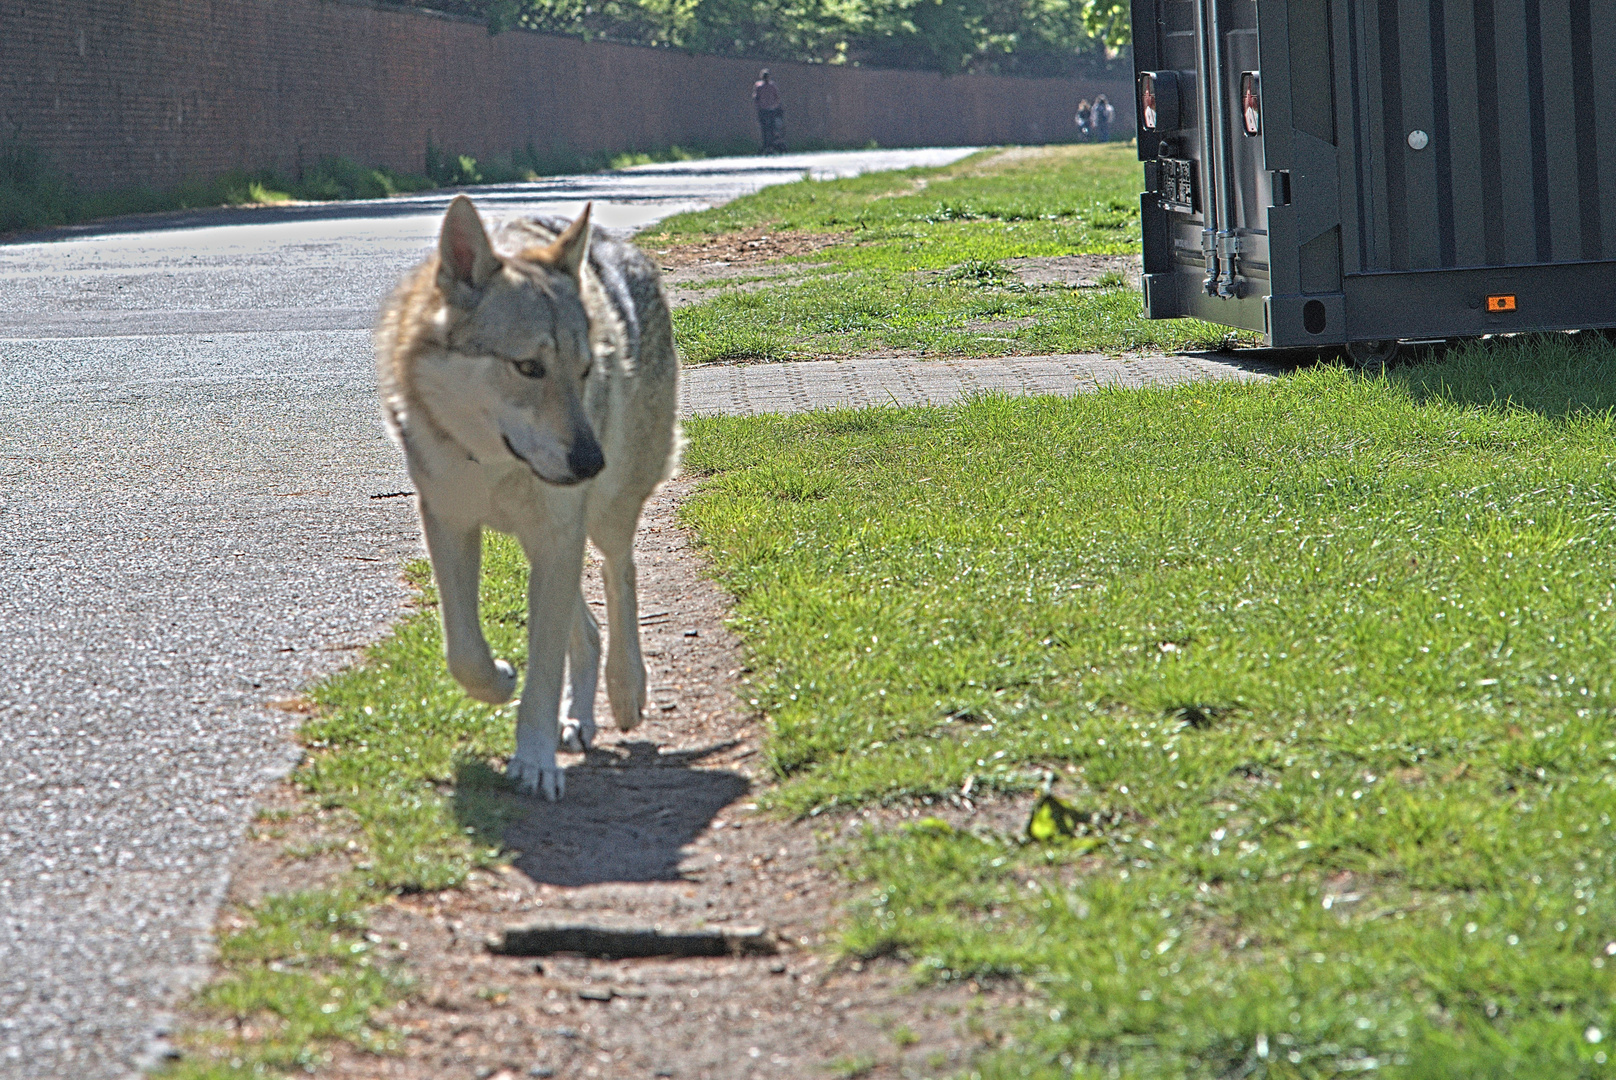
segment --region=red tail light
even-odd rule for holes
[[[1261,106],[1260,76],[1258,72],[1243,72],[1241,78],[1241,113],[1244,132],[1248,136],[1260,135],[1262,123]]]
[[[1148,131],[1157,131],[1159,118],[1156,88],[1156,78],[1154,72],[1144,72],[1140,80],[1140,99],[1143,111],[1143,128]]]

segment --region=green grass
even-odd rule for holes
[[[458,886],[473,867],[501,862],[501,833],[520,808],[503,777],[489,762],[508,755],[514,747],[515,703],[495,709],[469,700],[446,671],[435,592],[426,565],[416,563],[410,571],[423,592],[423,608],[369,651],[366,664],[325,680],[311,695],[321,711],[300,733],[312,754],[293,778],[321,808],[343,811],[355,823],[362,852],[356,867],[367,888],[403,892],[433,891]],[[519,664],[525,658],[527,565],[518,545],[508,537],[490,533],[485,538],[482,613],[488,640],[496,654]]]
[[[1241,339],[1234,331],[1192,320],[1150,321],[1144,318],[1138,291],[1124,288],[1049,289],[1009,287],[996,280],[989,283],[878,271],[815,276],[801,283],[748,291],[732,288],[674,313],[678,340],[686,362],[751,360],[772,361],[817,356],[854,356],[880,350],[900,350],[924,355],[971,356],[1150,350],[1215,349]]]
[[[713,474],[684,512],[739,602],[736,613],[781,785],[771,801],[787,812],[974,792],[1017,792],[1052,781],[1089,822],[1080,841],[1045,845],[931,826],[866,835],[854,867],[868,890],[845,939],[857,955],[901,954],[933,978],[1018,979],[1041,999],[982,1076],[1321,1077],[1368,1071],[1406,1077],[1606,1075],[1616,984],[1616,713],[1615,349],[1601,340],[1558,338],[1471,347],[1443,362],[1374,380],[1323,367],[1262,385],[1208,384],[1047,400],[983,399],[952,408],[693,421],[688,468]]]
[[[376,1012],[400,999],[409,989],[396,961],[374,959],[378,944],[366,932],[364,910],[368,897],[361,893],[338,891],[275,896],[244,912],[246,920],[220,941],[220,976],[195,999],[192,1008],[218,1022],[220,1027],[183,1037],[190,1054],[161,1073],[168,1080],[212,1080],[310,1071],[325,1058],[328,1045],[340,1041],[377,1054],[395,1050],[396,1035],[373,1019]]]
[[[842,236],[842,242],[799,259],[815,265],[808,279],[761,290],[724,289],[705,301],[674,312],[676,330],[686,361],[766,360],[845,355],[887,348],[928,355],[982,356],[1055,352],[1214,348],[1236,339],[1227,329],[1191,321],[1145,321],[1138,296],[1114,273],[1100,289],[1023,286],[1002,263],[1014,257],[1137,253],[1139,245],[1139,166],[1130,144],[983,152],[948,167],[867,174],[849,179],[775,186],[709,211],[676,216],[641,240],[649,249],[756,226]]]
[[[765,225],[784,230],[850,234],[852,245],[813,254],[811,262],[830,260],[852,269],[941,269],[969,259],[995,260],[1017,255],[1055,255],[1082,252],[1124,254],[1138,251],[1140,168],[1132,144],[1118,143],[1011,151],[984,151],[945,167],[873,172],[850,178],[772,186],[714,209],[669,217],[645,238],[648,247],[663,239],[675,242]]]
[[[453,889],[475,868],[504,862],[501,833],[523,807],[491,760],[512,751],[515,706],[496,710],[468,700],[448,675],[442,656],[441,627],[427,566],[417,562],[408,571],[423,591],[420,609],[368,652],[366,663],[323,681],[311,694],[320,711],[299,733],[310,754],[292,780],[342,835],[287,849],[293,858],[343,851],[352,858],[352,871],[343,887],[327,892],[273,897],[244,913],[249,925],[226,933],[221,943],[221,976],[192,1001],[192,1014],[208,1022],[181,1035],[188,1055],[161,1074],[168,1080],[205,1080],[298,1073],[324,1059],[332,1042],[346,1042],[373,1053],[391,1053],[396,1041],[374,1014],[409,991],[399,965],[373,963],[364,930],[367,908],[387,894]],[[485,547],[482,604],[489,641],[499,654],[519,662],[525,654],[526,562],[513,540],[490,534]]]

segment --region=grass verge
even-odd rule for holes
[[[751,152],[745,145],[727,145],[697,148],[675,146],[651,150],[580,153],[562,147],[541,153],[531,146],[487,160],[427,145],[424,176],[362,165],[342,156],[323,158],[292,179],[268,170],[230,172],[210,180],[189,182],[163,190],[130,184],[87,193],[54,168],[36,151],[20,145],[0,146],[0,233],[60,226],[129,214],[223,206],[284,204],[288,202],[374,199],[437,188],[537,180],[544,176],[598,171],[666,161],[696,160],[714,153]]]
[[[274,204],[295,201],[376,198],[437,187],[434,180],[381,168],[367,168],[343,157],[326,158],[305,170],[300,180],[289,180],[270,171],[232,172],[210,180],[193,182],[162,190],[137,185],[87,193],[56,171],[36,152],[20,147],[0,148],[0,233],[49,227],[129,214],[229,205]]]
[[[765,288],[730,288],[674,314],[680,345],[688,362],[849,355],[888,348],[928,355],[994,355],[1218,347],[1236,339],[1228,329],[1191,321],[1146,321],[1136,292],[1122,287],[1072,288],[1023,284],[1005,265],[1007,258],[1081,255],[1134,256],[1139,248],[1138,163],[1130,143],[982,152],[948,167],[865,174],[855,178],[777,185],[712,210],[673,217],[640,240],[648,249],[665,251],[716,235],[764,226],[775,230],[838,236],[841,241],[800,258],[814,268],[807,280]]]
[[[901,954],[932,978],[1018,979],[1043,999],[981,1075],[1053,1077],[1593,1076],[1606,1075],[1616,982],[1616,665],[1616,530],[1610,472],[1616,453],[1616,350],[1600,339],[1560,337],[1464,348],[1443,362],[1374,380],[1323,367],[1262,385],[1211,384],[1041,400],[982,399],[956,407],[693,421],[687,467],[713,474],[686,512],[737,602],[781,787],[772,798],[785,811],[1056,785],[1079,809],[1081,837],[1047,846],[931,825],[866,838],[857,871],[870,889],[846,942],[860,956]]]
[[[162,1073],[171,1080],[203,1080],[312,1071],[321,1059],[324,1044],[341,1040],[380,1054],[394,1048],[396,1035],[374,1020],[374,1015],[409,989],[397,960],[375,959],[380,939],[365,930],[365,894],[340,890],[273,897],[254,907],[230,913],[226,920],[232,929],[221,941],[219,963],[223,973],[195,999],[194,1007],[223,1021],[212,1031],[191,1033],[184,1040],[190,1054]]]
[[[162,1074],[175,1080],[218,1080],[313,1071],[336,1041],[377,1053],[392,1052],[397,1038],[375,1015],[409,990],[399,957],[376,959],[375,938],[364,933],[368,909],[388,895],[457,887],[473,868],[502,862],[501,833],[519,806],[500,772],[489,764],[513,749],[514,715],[469,701],[449,677],[442,659],[441,630],[428,568],[423,563],[410,566],[411,582],[422,589],[421,606],[367,653],[366,663],[320,683],[307,705],[312,716],[300,733],[309,755],[292,779],[305,797],[291,824],[280,815],[259,825],[268,832],[314,833],[313,840],[287,845],[287,855],[312,858],[340,850],[354,869],[328,891],[282,896],[226,911],[221,919],[220,977],[193,1000],[193,1010],[212,1023],[179,1036],[185,1056]],[[482,603],[488,641],[500,655],[522,656],[526,614],[526,561],[510,539],[490,535],[485,547]]]

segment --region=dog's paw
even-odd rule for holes
[[[564,770],[556,764],[545,765],[535,762],[530,762],[512,757],[507,765],[507,775],[523,794],[542,794],[548,801],[557,801],[564,793]]]
[[[584,753],[594,745],[595,726],[591,720],[568,717],[562,724],[560,730],[561,748],[572,753]]]
[[[468,680],[461,680],[462,685],[468,695],[477,700],[492,705],[499,705],[508,702],[514,694],[517,683],[517,675],[511,664],[501,658],[493,661],[493,679],[487,682]]]

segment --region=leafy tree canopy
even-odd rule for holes
[[[948,74],[976,71],[1040,76],[1089,73],[1114,67],[1131,39],[1127,4],[1120,0],[406,0],[412,5],[485,19],[491,32],[519,28],[634,44],[677,48],[694,52],[771,59],[933,70]]]

